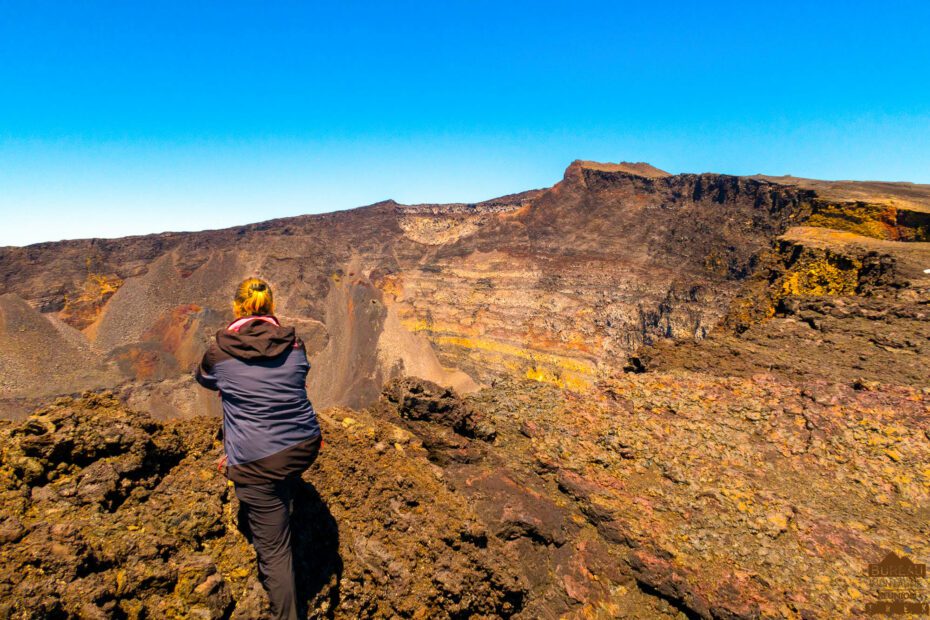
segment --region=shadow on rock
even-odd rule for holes
[[[339,530],[337,522],[314,486],[301,479],[295,491],[292,525],[294,561],[298,598],[304,606],[300,611],[308,617],[332,617],[339,602],[339,586],[343,570],[343,562],[339,552]]]

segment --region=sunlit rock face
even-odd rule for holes
[[[575,161],[557,186],[475,204],[401,206],[390,201],[351,211],[271,221],[235,229],[106,240],[81,240],[1,250],[0,271],[5,292],[28,303],[36,317],[7,326],[37,343],[33,353],[3,352],[3,365],[18,369],[3,397],[22,401],[104,385],[120,385],[140,403],[138,384],[174,380],[190,372],[214,331],[230,318],[229,296],[238,280],[255,273],[271,281],[277,293],[279,315],[295,323],[309,344],[317,370],[311,377],[311,393],[320,404],[362,405],[373,400],[390,377],[413,373],[468,392],[501,376],[517,375],[584,391],[640,345],[664,338],[702,339],[721,319],[740,282],[752,269],[753,256],[781,231],[800,203],[800,192],[761,181],[714,175],[672,177],[645,164],[609,165]],[[56,355],[55,347],[39,346],[50,320],[74,336],[89,357],[79,365],[93,370],[94,381],[78,376],[53,386],[41,378]],[[162,401],[157,413],[168,414]]]
[[[402,205],[388,201],[350,211],[282,219],[227,230],[164,234],[109,240],[82,240],[0,249],[0,281],[6,296],[3,333],[20,344],[0,350],[7,418],[21,415],[43,398],[86,388],[117,387],[127,399],[159,416],[190,415],[200,408],[216,411],[186,379],[212,336],[230,317],[230,295],[239,280],[254,273],[271,281],[276,293],[279,316],[297,326],[312,355],[311,394],[320,405],[368,405],[392,377],[414,374],[467,393],[503,377],[523,377],[583,392],[628,363],[629,356],[645,345],[703,340],[723,322],[743,328],[773,314],[778,294],[763,303],[757,298],[770,286],[753,276],[773,262],[783,235],[801,224],[916,247],[930,228],[926,188],[905,184],[847,184],[783,178],[667,174],[647,164],[609,164],[575,161],[553,188],[520,193],[476,204]],[[833,294],[837,286],[854,287],[848,268],[826,261],[819,274],[799,269],[781,285],[786,294]],[[790,243],[803,249],[815,242],[795,232]],[[197,401],[196,407],[165,404]]]

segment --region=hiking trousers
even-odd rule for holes
[[[284,480],[254,484],[235,483],[236,495],[240,502],[239,526],[254,547],[257,555],[259,578],[269,598],[273,618],[277,620],[298,620],[298,613],[292,555],[290,518],[293,507],[293,498],[296,479],[289,478]]]

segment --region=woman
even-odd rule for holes
[[[206,388],[219,391],[222,399],[226,475],[233,483],[241,505],[240,524],[249,533],[257,555],[260,579],[268,595],[275,618],[297,619],[297,609],[290,537],[290,511],[294,488],[302,472],[315,460],[322,442],[320,428],[313,408],[307,397],[305,382],[310,367],[303,343],[297,338],[293,327],[282,327],[275,316],[272,291],[267,283],[257,278],[248,278],[239,285],[233,304],[236,320],[216,334],[216,340],[205,354],[196,374],[197,381]]]

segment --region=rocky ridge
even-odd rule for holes
[[[41,381],[43,367],[57,354],[55,349],[36,345],[33,357],[0,353],[0,362],[21,377],[3,392],[11,415],[23,415],[43,398],[91,387],[117,387],[133,393],[152,392],[141,384],[176,380],[186,374],[216,328],[229,318],[229,292],[244,275],[259,274],[274,284],[281,314],[306,326],[316,367],[336,370],[310,386],[316,403],[362,406],[372,402],[388,379],[412,373],[467,391],[514,374],[578,390],[588,389],[636,348],[657,340],[702,338],[718,324],[772,240],[803,217],[813,191],[761,180],[720,175],[668,175],[645,164],[609,164],[574,162],[556,186],[471,205],[399,205],[390,201],[350,211],[277,220],[227,230],[154,235],[112,240],[84,240],[0,249],[0,285],[5,293],[25,301],[35,313],[23,336],[39,341],[53,319],[81,333],[88,352],[80,366],[93,376],[53,388]],[[197,400],[189,389],[175,401]],[[18,319],[4,333],[24,327]]]

